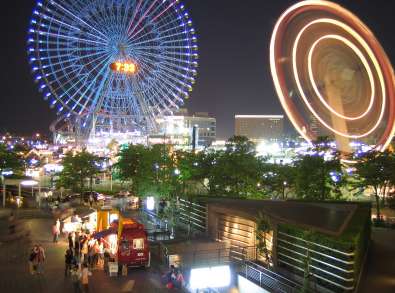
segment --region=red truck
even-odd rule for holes
[[[123,218],[119,224],[118,231],[118,250],[117,255],[118,259],[118,263],[120,266],[125,265],[134,267],[138,267],[143,266],[148,268],[150,265],[151,258],[148,239],[146,229],[145,231],[144,225],[132,219],[127,219]]]

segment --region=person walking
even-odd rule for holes
[[[87,262],[88,260],[88,240],[85,238],[81,244],[81,263],[83,262]]]
[[[14,212],[12,211],[8,219],[9,227],[9,234],[14,234],[15,232],[16,222],[14,214]]]
[[[89,277],[93,274],[89,271],[88,266],[88,264],[86,263],[84,263],[83,268],[81,274],[81,281],[84,293],[88,293],[89,291]]]
[[[60,228],[58,226],[56,222],[52,227],[53,241],[53,243],[57,243],[58,241],[59,236],[60,232]]]
[[[41,244],[38,245],[37,262],[37,274],[41,274],[43,273],[43,269],[45,258],[45,251]]]
[[[94,199],[91,193],[89,197],[89,203],[91,209],[93,207]]]
[[[68,234],[68,242],[69,248],[72,252],[74,247],[74,243],[73,236],[74,232],[72,232]]]
[[[30,274],[34,275],[36,272],[37,266],[37,262],[38,246],[35,245],[32,249],[30,254],[29,257],[29,262],[28,260],[29,266],[29,270]]]
[[[55,224],[56,224],[57,229],[59,232],[60,234],[61,229],[61,225],[59,217],[58,219],[57,219]]]
[[[69,276],[71,271],[73,260],[73,255],[72,250],[68,249],[67,251],[66,249],[65,260],[65,277]]]
[[[73,292],[76,293],[80,293],[81,291],[80,284],[81,272],[78,265],[74,265],[71,270],[70,275],[73,287]]]
[[[99,250],[98,257],[99,258],[98,265],[101,267],[99,268],[104,268],[104,247],[103,238],[102,240],[101,238],[98,246]]]
[[[76,260],[79,264],[80,260],[80,254],[81,250],[80,237],[78,233],[76,233],[74,243],[74,255],[76,259]]]

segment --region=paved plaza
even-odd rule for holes
[[[25,211],[20,211],[20,225],[24,225],[27,230],[30,231],[30,237],[26,237],[10,242],[0,244],[0,284],[1,292],[7,293],[16,292],[14,293],[25,292],[34,293],[49,292],[59,293],[66,292],[73,292],[71,281],[64,277],[64,254],[68,244],[63,239],[57,244],[52,243],[51,229],[52,219],[42,214],[40,219],[32,218],[37,216],[37,212]],[[90,280],[90,292],[100,293],[117,292],[169,292],[160,282],[160,272],[156,265],[149,269],[130,269],[127,277],[110,277],[101,270],[95,270]],[[28,255],[32,245],[37,243],[42,244],[45,250],[46,258],[43,275],[30,275],[28,271]],[[7,221],[3,218],[0,222],[0,236],[7,232]]]

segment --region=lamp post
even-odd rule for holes
[[[287,182],[285,181],[283,181],[283,194],[282,198],[285,199],[285,189],[287,185]]]
[[[2,183],[3,187],[2,191],[3,195],[3,208],[5,208],[5,205],[6,191],[5,178],[3,174],[1,174]]]
[[[11,170],[4,170],[1,172],[1,176],[3,188],[3,208],[5,208],[6,195],[6,191],[5,176],[8,175],[12,175],[13,173],[13,171]]]
[[[24,180],[19,183],[18,190],[18,195],[21,196],[21,186],[28,187],[32,187],[32,197],[34,197],[34,186],[39,185],[39,182],[38,182],[34,180]],[[39,205],[40,207],[40,201],[38,201]],[[39,193],[40,191],[40,185],[39,187]],[[37,202],[37,197],[36,200]]]

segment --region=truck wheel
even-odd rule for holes
[[[151,264],[151,253],[149,252],[148,258],[148,262],[146,263],[145,268],[149,268]]]

